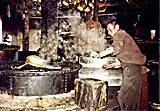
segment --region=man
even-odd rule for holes
[[[120,26],[116,23],[116,19],[113,18],[113,19],[107,21],[106,26],[106,28],[108,32],[108,34],[112,36],[113,40],[112,46],[108,48],[100,53],[99,54],[100,57],[104,57],[109,54],[113,54],[112,55],[117,57],[119,60],[123,69],[122,83],[121,86],[118,97],[118,99],[120,106],[121,110],[130,111],[135,111],[137,107],[137,105],[139,98],[140,83],[141,77],[141,73],[142,69],[141,67],[144,63],[145,65],[146,57],[146,56],[142,54],[140,50],[135,42],[130,35],[125,32],[124,30],[120,30],[119,27]],[[103,68],[111,68],[119,65],[120,64],[112,63],[114,64],[104,65],[103,64]],[[95,55],[97,56],[96,53]]]

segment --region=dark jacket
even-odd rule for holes
[[[113,37],[113,43],[112,45],[114,49],[113,55],[117,55],[116,56],[121,62],[135,64],[141,65],[145,64],[146,58],[147,57],[143,54],[141,52],[139,48],[135,42],[132,37],[123,30],[119,30]]]

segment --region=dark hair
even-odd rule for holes
[[[117,24],[117,20],[115,19],[109,21],[108,22],[106,25],[111,24],[114,26]]]
[[[111,24],[114,26],[117,24],[117,20],[116,17],[112,16],[111,17],[107,17],[107,20],[104,20],[103,23],[102,23],[104,28],[106,28],[106,25]]]

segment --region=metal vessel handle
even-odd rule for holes
[[[29,64],[28,62],[25,63],[19,66],[11,66],[11,69],[20,69]]]

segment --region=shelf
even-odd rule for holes
[[[39,16],[35,17],[37,16],[33,17],[33,16],[28,18],[33,19],[42,19],[42,17],[37,17]]]
[[[99,13],[98,16],[103,16],[108,15],[109,16],[116,15],[118,13]]]

